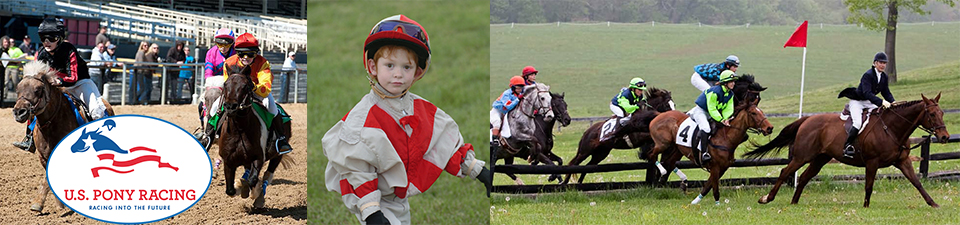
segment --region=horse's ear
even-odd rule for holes
[[[933,101],[936,103],[938,103],[941,96],[942,92],[938,92],[938,94]]]
[[[929,100],[926,96],[925,98],[925,95],[921,93],[921,95],[923,102],[927,102]]]
[[[562,92],[560,96],[560,98],[563,98],[565,96],[565,92]]]

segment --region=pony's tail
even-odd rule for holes
[[[797,134],[800,126],[803,122],[809,118],[809,117],[803,117],[792,123],[783,128],[779,135],[768,143],[764,145],[757,147],[753,150],[743,154],[743,157],[747,158],[754,159],[760,158],[768,154],[773,150],[776,150],[778,154],[782,149],[784,147],[794,143]]]
[[[289,155],[283,154],[285,155],[281,155],[281,159],[280,163],[282,166],[284,170],[290,169],[292,166],[296,164],[296,163],[293,158],[288,156]]]

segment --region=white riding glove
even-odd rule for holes
[[[889,108],[891,105],[891,103],[885,100],[883,100],[882,104],[885,108]]]

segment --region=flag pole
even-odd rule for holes
[[[805,61],[806,57],[807,49],[806,47],[803,47],[802,71],[801,75],[800,96],[798,119],[802,117],[803,107],[803,94],[805,79]]]

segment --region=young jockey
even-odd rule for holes
[[[731,55],[726,58],[724,62],[716,63],[701,64],[694,67],[694,72],[691,77],[691,81],[692,85],[702,92],[711,87],[719,80],[720,73],[726,70],[731,70],[732,72],[736,72],[740,64],[739,58],[735,55]]]
[[[204,88],[200,94],[200,100],[198,106],[199,118],[204,127],[199,133],[195,134],[196,138],[206,147],[212,146],[213,137],[214,133],[213,126],[205,122],[212,117],[209,109],[205,109],[205,94],[207,89],[214,88],[222,89],[224,79],[224,74],[223,70],[226,59],[236,54],[234,46],[236,39],[233,30],[225,28],[221,28],[214,33],[214,38],[216,45],[211,47],[207,52],[204,59],[205,63],[204,72]],[[215,112],[220,109],[214,109]]]
[[[610,109],[616,117],[616,124],[605,124],[602,130],[604,131],[600,140],[601,142],[605,141],[614,136],[615,133],[628,121],[631,114],[640,108],[641,101],[644,101],[643,91],[646,90],[646,86],[645,82],[642,78],[636,77],[631,79],[628,87],[621,88],[620,93],[613,97],[610,105]]]
[[[279,111],[277,104],[271,93],[272,75],[270,69],[270,65],[265,58],[260,55],[259,42],[251,33],[244,33],[238,37],[235,46],[237,54],[228,58],[224,61],[223,76],[225,81],[230,74],[241,74],[245,67],[251,67],[250,74],[242,74],[251,78],[254,83],[253,97],[261,103],[273,117],[271,126],[275,141],[275,150],[282,153],[292,150],[292,148],[287,141],[287,137],[283,133],[283,117],[278,115]],[[222,99],[221,96],[212,106],[212,111],[219,111]]]
[[[708,162],[711,158],[708,152],[708,148],[712,131],[710,124],[712,121],[721,122],[724,126],[729,126],[729,120],[732,116],[735,107],[732,89],[738,77],[732,70],[725,70],[720,74],[718,84],[706,90],[697,98],[696,103],[697,107],[691,110],[692,117],[700,130],[700,149],[702,153],[701,160],[704,163]]]
[[[501,133],[501,128],[509,129],[508,125],[503,124],[503,117],[515,108],[519,104],[523,89],[525,85],[525,80],[519,76],[515,76],[511,78],[509,83],[510,87],[501,94],[494,102],[492,106],[493,108],[490,112],[491,133],[492,135],[491,146],[498,146],[499,144],[498,140]]]
[[[84,103],[90,116],[94,121],[105,116],[106,107],[101,100],[101,96],[94,82],[90,80],[86,63],[77,51],[76,47],[68,42],[64,42],[66,30],[62,22],[52,18],[49,18],[42,21],[38,29],[38,34],[41,38],[43,47],[36,54],[36,60],[47,64],[53,69],[57,70],[58,82],[52,85],[62,87],[66,92],[79,99]],[[13,144],[17,147],[32,153],[34,148],[30,147],[33,145],[32,131],[36,121],[31,121],[27,128],[27,134],[23,141]]]
[[[883,52],[878,52],[874,58],[872,68],[868,69],[862,76],[859,85],[856,89],[856,96],[850,96],[850,101],[848,102],[852,123],[852,127],[848,132],[848,136],[844,150],[844,157],[852,158],[856,150],[853,145],[860,130],[862,125],[862,112],[872,110],[881,105],[885,107],[890,107],[891,103],[895,101],[894,97],[889,89],[887,75],[884,71],[887,63],[887,55]],[[883,95],[884,101],[875,95],[879,93]]]
[[[329,160],[326,168],[325,183],[328,190],[340,193],[344,204],[363,224],[411,224],[410,206],[406,198],[427,191],[443,171],[462,178],[477,178],[490,188],[492,173],[483,166],[486,162],[476,159],[471,145],[464,142],[457,124],[451,117],[428,101],[407,91],[428,70],[431,57],[431,50],[427,33],[418,23],[402,15],[396,15],[378,22],[371,31],[364,44],[364,64],[372,90],[361,99],[348,114],[329,130],[322,139],[323,153]]]
[[[538,75],[538,71],[532,66],[527,66],[522,69],[522,75],[521,75],[525,82],[525,85],[531,85],[536,84],[536,76]]]

